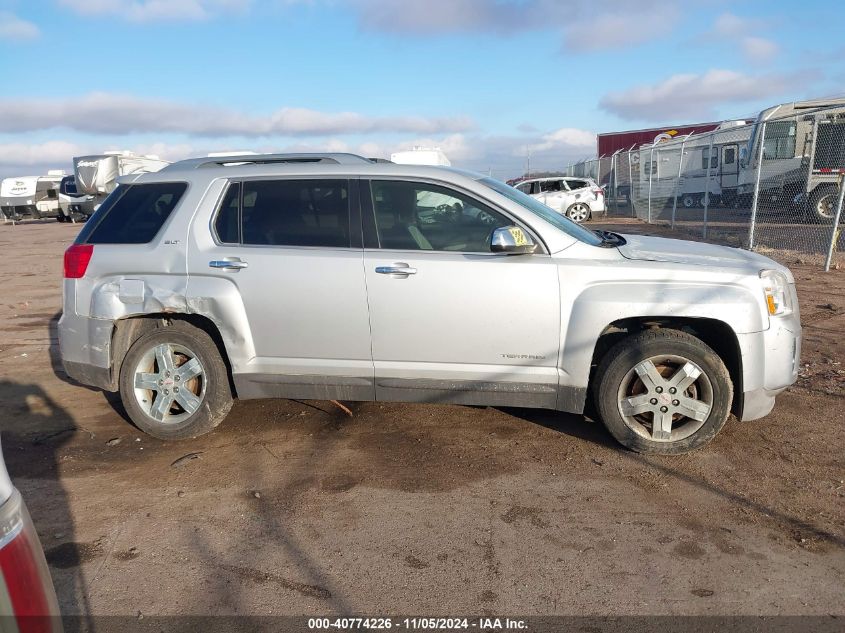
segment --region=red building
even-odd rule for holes
[[[602,133],[597,135],[597,156],[602,157],[610,156],[618,150],[626,151],[632,148],[648,143],[653,143],[662,136],[663,138],[711,131],[719,125],[718,121],[680,126],[668,126],[622,132]]]

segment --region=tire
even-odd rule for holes
[[[576,202],[567,209],[565,215],[571,220],[579,224],[590,218],[590,207],[586,203]]]
[[[659,454],[682,454],[700,447],[711,441],[724,425],[729,415],[733,397],[733,385],[728,371],[720,357],[702,341],[682,331],[667,329],[645,331],[625,338],[607,352],[598,367],[593,384],[593,394],[596,408],[606,428],[620,444],[636,452]],[[662,426],[655,429],[656,416],[669,420],[669,433]],[[674,394],[673,378],[679,382],[678,392]],[[691,417],[679,411],[693,413]],[[624,415],[623,407],[630,407]]]
[[[233,400],[226,366],[214,341],[204,331],[189,324],[178,321],[169,326],[158,328],[146,334],[133,343],[122,362],[119,379],[119,391],[122,402],[131,420],[139,429],[152,436],[164,440],[173,440],[191,438],[208,433],[223,421],[232,407]],[[180,369],[190,364],[189,368],[180,373]],[[161,403],[161,407],[156,410],[156,403]]]
[[[838,190],[835,186],[822,186],[816,188],[810,196],[810,203],[808,211],[808,218],[810,222],[831,224],[835,216],[835,211],[837,202]]]
[[[682,203],[683,207],[688,209],[697,207],[698,198],[692,194],[685,194],[682,198]]]

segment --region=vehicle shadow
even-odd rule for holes
[[[0,432],[5,462],[13,482],[23,496],[40,537],[50,567],[62,614],[78,616],[66,619],[65,631],[92,630],[91,622],[87,620],[89,612],[85,579],[81,566],[92,554],[85,545],[76,542],[73,516],[67,494],[61,482],[61,465],[63,449],[79,429],[72,416],[38,385],[17,383],[9,380],[0,380],[0,399],[6,412],[0,419]]]

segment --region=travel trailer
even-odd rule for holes
[[[60,184],[58,195],[59,201],[60,213],[57,219],[61,222],[71,221],[80,218],[86,218],[93,214],[94,208],[94,196],[79,193],[76,185],[75,176],[64,176]]]
[[[640,147],[633,163],[639,164],[639,200],[645,200],[650,194],[653,201],[672,200],[678,195],[678,205],[687,208],[704,207],[705,195],[709,193],[709,207],[721,204],[731,206],[736,200],[739,174],[739,150],[751,135],[751,128],[745,120],[724,121],[712,132],[661,140]],[[683,163],[679,164],[683,148]]]
[[[0,182],[0,211],[6,218],[16,220],[28,216],[36,219],[58,217],[60,213],[58,190],[65,172],[61,170],[50,170],[46,176],[32,176],[7,178]]]
[[[102,201],[116,188],[118,176],[156,172],[171,163],[152,155],[138,155],[130,151],[109,151],[99,155],[74,157],[74,173],[76,186],[78,193],[93,196],[93,209],[97,208]]]
[[[438,148],[415,147],[411,150],[397,152],[391,154],[390,162],[400,164],[442,166],[451,166],[451,163],[444,153]]]
[[[804,210],[810,221],[829,222],[833,219],[839,190],[838,183],[840,173],[845,169],[845,98],[797,102],[778,105],[762,111],[755,121],[750,138],[741,153],[741,167],[739,179],[739,195],[750,204],[755,188],[759,185],[760,200],[782,206],[795,205]]]

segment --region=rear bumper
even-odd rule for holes
[[[113,329],[112,321],[82,317],[64,312],[58,323],[58,333],[60,352],[63,366],[68,376],[79,383],[111,391],[116,391],[111,370],[111,344]]]
[[[802,332],[798,315],[794,314],[787,317],[770,319],[770,329],[762,332],[740,336],[740,342],[743,359],[743,387],[742,420],[755,420],[768,415],[774,407],[776,396],[796,382],[800,363]]]

